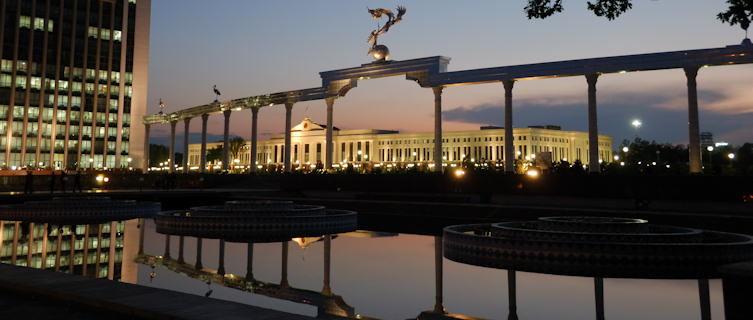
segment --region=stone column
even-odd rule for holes
[[[90,226],[88,223],[85,227],[85,231],[83,249],[82,271],[82,276],[87,276],[88,272],[88,260],[89,240]]]
[[[250,149],[250,173],[255,173],[257,170],[257,153],[258,131],[258,116],[259,108],[253,107],[255,108],[251,108],[252,114],[251,151]]]
[[[699,67],[686,67],[684,70],[687,79],[688,101],[688,113],[689,135],[689,145],[688,149],[689,153],[689,165],[691,174],[701,174],[701,166],[700,157],[701,153],[700,146],[699,120],[696,76],[698,72]]]
[[[71,244],[69,250],[69,274],[74,274],[74,261],[75,253],[76,231],[76,225],[72,225],[70,226],[71,230]]]
[[[182,161],[183,173],[189,173],[188,148],[189,150],[189,125],[191,118],[188,118],[184,119],[184,130],[183,153],[183,157]]]
[[[3,246],[4,238],[3,240],[4,230],[4,221],[2,220],[0,220],[0,254],[2,251]]]
[[[197,238],[196,249],[196,257],[194,269],[198,270],[202,269],[202,238]]]
[[[62,243],[62,239],[63,227],[61,226],[57,226],[58,228],[56,248],[55,267],[55,271],[58,272],[60,271],[61,249]],[[0,232],[1,235],[3,233],[1,232]]]
[[[252,281],[254,280],[253,271],[253,259],[254,243],[248,243],[247,246],[247,272],[245,277],[246,281]]]
[[[439,172],[440,174],[443,170],[442,165],[442,120],[441,111],[442,107],[441,96],[443,89],[442,85],[438,87],[432,87],[434,95],[435,114],[434,143],[434,172]]]
[[[327,107],[327,123],[325,146],[325,169],[332,169],[333,160],[334,158],[333,147],[333,107],[335,99],[334,97],[330,97],[325,99]]]
[[[207,143],[206,137],[207,133],[207,123],[209,115],[207,114],[202,114],[201,118],[202,118],[201,144],[200,163],[199,161],[200,171],[202,174],[206,172],[206,157],[207,149],[206,151]]]
[[[110,224],[110,239],[108,251],[108,268],[107,279],[112,281],[115,277],[114,273],[115,271],[115,259],[116,253],[117,231],[117,222],[113,221]]]
[[[93,276],[94,278],[98,278],[99,274],[100,261],[102,244],[102,231],[103,227],[102,224],[98,224],[97,243],[95,254],[96,254],[95,261]]]
[[[169,154],[169,173],[174,173],[175,166],[175,133],[177,122],[178,121],[173,121],[171,122],[170,123],[171,131],[170,135]]]
[[[27,247],[27,262],[26,266],[31,268],[31,262],[35,247],[34,242],[34,235],[35,223],[30,221],[29,226],[29,231]]]
[[[14,230],[12,246],[11,253],[11,264],[14,265],[16,264],[17,256],[17,250],[18,246],[19,234],[20,222],[16,221],[14,225]]]
[[[139,245],[138,254],[142,254],[144,253],[144,249],[145,227],[145,221],[147,221],[143,218],[139,218]]]
[[[445,309],[443,305],[443,268],[442,237],[438,236],[434,236],[435,248],[435,304],[433,312],[438,313],[445,313]]]
[[[223,138],[224,136],[223,145],[223,157],[222,170],[228,170],[229,168],[230,157],[229,156],[229,132],[230,120],[231,110],[226,110],[223,112],[224,116],[224,129]]]
[[[284,155],[284,172],[291,172],[291,160],[292,156],[291,139],[291,120],[293,103],[285,103],[286,114],[285,127],[285,138],[284,142],[285,146]]]
[[[512,92],[515,80],[506,80],[502,81],[505,91],[505,99],[504,140],[504,167],[505,173],[511,174],[514,173],[514,161],[515,155],[513,130],[512,107]]]
[[[149,144],[150,136],[150,124],[145,124],[145,132],[144,149],[143,170],[146,174],[149,168],[149,150],[150,142]],[[79,166],[80,168],[80,163]]]
[[[166,234],[165,237],[165,246],[164,257],[166,258],[170,258],[170,240],[171,236],[168,234]]]
[[[509,309],[508,320],[517,320],[518,318],[517,314],[516,291],[516,274],[515,270],[508,269],[508,299]]]
[[[178,262],[182,264],[183,262],[184,264],[184,236],[180,235],[182,236],[179,236],[179,251]]]
[[[594,280],[595,295],[595,299],[596,319],[599,320],[604,320],[604,303],[603,282],[603,278],[599,277],[595,277]]]
[[[221,275],[225,275],[225,269],[224,265],[225,255],[225,241],[221,239],[219,241],[219,255],[218,260],[219,258],[217,274]]]
[[[598,133],[596,101],[596,84],[599,74],[595,73],[585,75],[588,83],[588,117],[589,139],[589,173],[600,173],[598,146]]]
[[[327,295],[332,295],[330,284],[331,264],[331,236],[327,235],[324,240],[324,253],[323,251],[324,256],[323,285],[322,294]]]
[[[701,318],[703,320],[711,320],[710,301],[709,284],[708,279],[698,279],[698,285],[700,302]]]
[[[288,267],[288,243],[289,242],[286,241],[282,242],[282,252],[281,257],[282,255],[281,268],[281,276],[280,285],[283,287],[289,287],[288,279],[287,275]]]

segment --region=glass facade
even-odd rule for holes
[[[73,169],[80,168],[114,168],[124,159],[130,157],[129,148],[134,70],[134,43],[137,19],[136,1],[122,0],[66,0],[58,1],[36,0],[6,0],[0,2],[3,20],[0,24],[1,56],[0,73],[0,167],[4,169],[27,168]],[[150,2],[144,1],[148,9]]]

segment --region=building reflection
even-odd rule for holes
[[[125,240],[127,231],[135,230],[138,226],[137,220],[85,224],[29,222],[0,220],[0,263],[42,269],[53,270],[72,274],[126,281],[137,274],[124,272],[124,261],[131,264],[136,253],[127,251]]]

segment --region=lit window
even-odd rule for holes
[[[19,22],[19,27],[22,28],[30,28],[31,26],[31,18],[28,16],[21,16]]]

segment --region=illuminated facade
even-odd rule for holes
[[[143,156],[144,126],[138,124],[146,111],[146,97],[148,66],[150,0],[5,0],[0,3],[3,18],[0,28],[2,66],[0,70],[0,156],[0,167],[82,168],[125,167],[130,161],[140,161]]]
[[[334,154],[335,163],[341,162],[412,163],[433,161],[434,133],[400,133],[396,131],[371,129],[341,130],[334,128],[333,132]],[[526,128],[513,128],[515,154],[522,159],[531,159],[531,155],[549,152],[553,161],[566,160],[572,162],[579,160],[584,163],[589,162],[588,141],[588,132],[564,131],[558,126],[533,126]],[[443,162],[458,163],[467,158],[476,162],[500,162],[504,160],[504,128],[487,126],[476,130],[442,132]],[[306,119],[291,129],[292,149],[292,164],[309,165],[323,162],[326,127]],[[271,135],[269,140],[259,141],[256,164],[283,164],[284,135]],[[612,137],[607,135],[599,135],[599,160],[609,161],[612,156]],[[250,163],[250,145],[248,141],[239,154],[230,157],[241,165]],[[189,164],[199,164],[201,144],[190,144],[188,155]],[[221,147],[223,143],[207,143],[207,150],[217,147]]]

